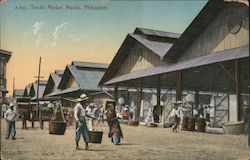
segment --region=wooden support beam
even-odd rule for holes
[[[160,105],[160,101],[162,100],[160,100],[161,96],[161,76],[158,76],[157,83],[157,105]]]
[[[236,81],[234,76],[226,69],[222,63],[219,63],[219,65],[228,76],[234,81]]]
[[[236,84],[235,82],[236,88],[236,95],[237,111],[237,118],[238,116],[237,120],[240,121],[241,119],[241,114],[240,110],[241,104],[240,100],[241,102],[240,89],[240,63],[238,59],[236,59],[235,62],[235,80]]]
[[[176,72],[176,101],[180,100],[181,102],[182,98],[182,71],[180,70]]]
[[[140,83],[139,94],[139,99],[137,107],[137,113],[138,121],[140,121],[140,117],[141,103],[143,95],[143,79],[140,79]]]
[[[118,88],[116,84],[114,87],[114,98],[115,102],[118,102]]]
[[[129,88],[127,86],[126,95],[126,104],[129,105]]]

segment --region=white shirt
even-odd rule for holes
[[[15,107],[14,107],[12,111],[10,108],[9,108],[4,115],[5,119],[9,121],[16,121],[18,118],[18,113]]]
[[[180,117],[179,112],[178,110],[173,108],[171,112],[170,117],[174,117],[175,116]]]
[[[79,103],[77,103],[74,109],[74,116],[77,122],[78,121],[79,121],[78,115],[80,117],[85,117],[86,115],[86,111],[84,107]]]

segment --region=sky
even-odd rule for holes
[[[41,76],[44,76],[43,80],[48,80],[49,74],[57,70],[64,70],[66,66],[75,60],[79,61],[103,63],[110,63],[124,40],[128,33],[133,33],[136,27],[152,29],[170,32],[182,33],[206,4],[208,0],[183,0],[149,1],[129,0],[125,1],[103,0],[90,1],[80,0],[1,0],[0,9],[0,48],[12,52],[12,56],[7,66],[7,85],[8,95],[12,95],[14,76],[15,78],[15,89],[24,89],[26,85],[35,81],[38,74],[39,57],[42,57],[41,72]]]

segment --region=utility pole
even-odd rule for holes
[[[40,78],[44,78],[40,76],[41,66],[41,56],[39,59],[39,65],[38,76],[35,76],[36,79],[37,77],[37,94],[36,92],[37,99],[36,100],[38,109],[38,113],[40,124],[41,129],[43,129],[43,124],[40,118],[41,116],[41,108],[39,106],[39,92]],[[32,122],[32,128],[34,126],[34,122]]]
[[[15,95],[15,75],[13,78],[13,99]]]
[[[39,59],[39,65],[38,76],[36,76],[37,80],[37,96],[36,94],[37,98],[37,106],[39,103],[39,88],[40,82],[40,78],[44,78],[40,76],[41,64],[41,56]]]

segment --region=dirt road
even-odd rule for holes
[[[124,136],[121,145],[116,146],[111,143],[107,135],[108,133],[108,129],[106,123],[103,129],[104,133],[103,135],[102,144],[90,144],[91,151],[83,151],[84,144],[81,138],[80,145],[82,150],[75,150],[74,135],[74,126],[67,127],[65,135],[50,135],[48,129],[48,123],[45,123],[45,127],[42,131],[38,126],[38,123],[35,124],[36,128],[25,130],[21,130],[21,122],[17,122],[16,126],[17,130],[16,140],[5,140],[5,120],[1,119],[1,147],[2,159],[7,160],[87,160],[167,160],[236,160],[244,160],[248,159],[249,153],[245,136],[222,135],[193,132],[184,131],[180,131],[174,134],[170,128],[150,128],[143,126],[136,127],[124,125],[122,125]]]

